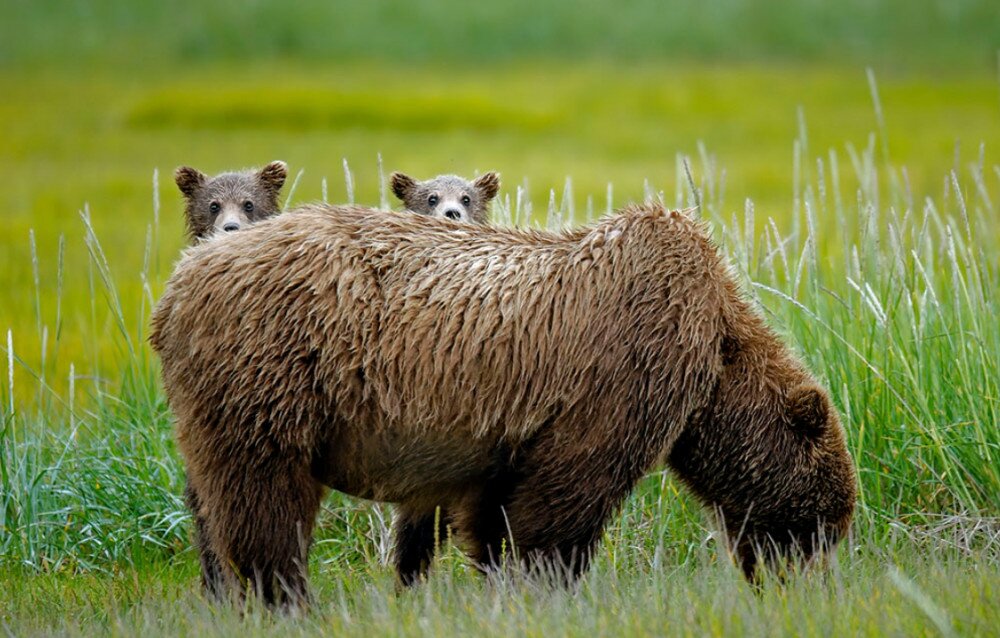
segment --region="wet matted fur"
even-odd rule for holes
[[[531,566],[561,565],[571,577],[583,571],[608,519],[644,474],[664,459],[701,500],[720,514],[748,577],[759,559],[811,553],[839,539],[848,529],[855,502],[855,475],[838,416],[814,378],[744,300],[728,268],[698,222],[656,205],[629,207],[588,227],[556,233],[475,226],[405,212],[393,214],[360,207],[312,205],[186,250],[153,314],[151,341],[162,360],[164,384],[176,421],[178,439],[212,547],[223,559],[223,587],[240,593],[248,582],[268,603],[301,600],[306,591],[306,557],[316,514],[326,488],[398,505],[395,563],[406,584],[424,574],[446,522],[475,563],[485,569],[499,564],[506,547]]]

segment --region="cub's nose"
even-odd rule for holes
[[[444,216],[450,219],[457,220],[461,218],[461,214],[458,210],[450,209],[445,211]]]
[[[223,227],[224,232],[230,232],[239,231],[240,227],[239,223],[235,222],[227,222]]]

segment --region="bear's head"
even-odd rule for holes
[[[175,181],[185,200],[185,217],[188,234],[192,241],[203,239],[216,232],[230,232],[239,230],[255,222],[280,213],[278,197],[287,176],[287,169],[284,162],[274,161],[259,170],[224,173],[211,178],[192,167],[180,167],[175,172]]]
[[[453,175],[442,175],[426,181],[417,181],[404,173],[395,172],[389,177],[393,193],[400,199],[408,210],[421,214],[460,221],[469,221],[477,223],[486,223],[489,217],[489,204],[496,197],[500,184],[499,175],[494,172],[489,172],[472,181]]]
[[[723,358],[722,372],[710,402],[694,414],[669,454],[669,463],[682,480],[719,516],[730,546],[747,578],[753,581],[760,561],[781,573],[791,560],[808,562],[829,550],[848,532],[856,501],[856,475],[839,419],[825,391],[775,341],[769,340]]]

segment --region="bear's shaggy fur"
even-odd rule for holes
[[[306,558],[315,517],[326,488],[398,505],[395,533],[397,570],[404,584],[421,577],[433,556],[438,521],[449,521],[455,537],[483,570],[498,565],[507,550],[533,566],[562,566],[570,578],[583,571],[606,522],[641,477],[664,459],[705,504],[717,510],[749,577],[759,556],[776,560],[800,552],[808,556],[846,534],[855,503],[855,474],[837,415],[813,377],[749,306],[703,229],[684,215],[653,205],[628,208],[589,227],[556,233],[468,225],[404,212],[391,215],[366,208],[314,205],[190,249],[179,263],[153,315],[151,343],[162,359],[164,387],[175,415],[178,440],[230,592],[250,586],[269,603],[301,600],[306,591]]]
[[[257,221],[276,215],[280,212],[278,197],[287,176],[287,168],[284,162],[274,161],[260,169],[224,173],[210,177],[191,167],[179,167],[175,172],[175,181],[185,200],[185,222],[190,241],[202,240],[216,232],[230,232],[242,229]]]
[[[390,177],[390,184],[393,192],[409,211],[431,216],[483,224],[489,222],[489,205],[498,193],[500,185],[499,175],[491,171],[471,181],[455,175],[441,175],[425,181],[417,181],[408,175],[395,171]]]

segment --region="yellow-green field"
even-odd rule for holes
[[[377,157],[381,153],[386,173],[397,168],[419,175],[500,170],[504,180],[503,194],[515,199],[517,186],[525,184],[537,207],[544,206],[552,189],[561,204],[567,176],[571,176],[576,211],[605,209],[609,182],[616,205],[644,197],[644,180],[675,204],[681,156],[688,157],[695,182],[717,174],[718,214],[724,219],[753,199],[759,226],[771,215],[783,228],[790,220],[795,192],[795,139],[807,139],[799,150],[802,179],[836,160],[842,180],[841,197],[855,199],[857,159],[883,131],[893,164],[904,168],[914,196],[940,195],[947,172],[977,161],[983,143],[988,161],[1000,146],[1000,89],[992,75],[882,75],[876,78],[885,126],[880,129],[865,68],[777,64],[701,65],[670,63],[572,65],[549,63],[478,67],[400,69],[387,64],[310,67],[292,63],[242,68],[155,69],[143,74],[110,70],[7,72],[0,74],[0,173],[6,177],[0,198],[4,231],[0,237],[0,328],[12,330],[16,353],[37,370],[42,349],[35,299],[40,300],[42,328],[48,327],[47,357],[58,362],[61,380],[71,361],[80,369],[110,355],[106,317],[99,306],[95,336],[80,212],[87,206],[113,272],[121,276],[120,291],[127,318],[137,313],[148,228],[154,221],[154,198],[160,205],[152,286],[163,280],[183,241],[179,195],[172,181],[172,169],[185,162],[211,172],[283,159],[301,176],[290,203],[320,199],[325,178],[330,202],[347,201],[343,160],[351,167],[357,202],[380,203]],[[59,236],[65,237],[65,271],[61,308],[56,307]],[[31,232],[37,249],[40,288],[35,296]],[[55,348],[57,310],[63,324]]]

